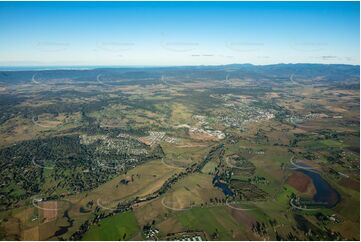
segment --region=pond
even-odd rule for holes
[[[233,196],[234,194],[234,192],[230,189],[226,183],[220,181],[220,178],[217,174],[213,179],[212,183],[213,183],[214,186],[220,188],[226,196]]]
[[[321,175],[315,172],[309,170],[299,169],[299,171],[311,178],[315,187],[316,191],[316,193],[313,197],[313,201],[318,204],[321,204],[329,208],[334,206],[339,202],[341,198],[339,193],[331,187],[331,185],[321,177]]]

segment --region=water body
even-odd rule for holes
[[[72,228],[74,220],[70,218],[68,214],[68,210],[66,210],[63,215],[63,217],[67,219],[67,222],[70,224],[67,226],[60,226],[60,229],[55,232],[53,236],[53,237],[57,237],[62,235],[66,233],[71,226]]]
[[[226,183],[220,181],[220,179],[218,175],[217,175],[214,177],[212,182],[214,186],[220,188],[226,196],[233,196],[234,194],[234,192],[230,189]]]
[[[341,197],[339,193],[331,187],[331,185],[321,177],[321,175],[315,172],[308,170],[301,169],[297,170],[299,171],[311,178],[311,180],[312,180],[316,190],[316,194],[314,195],[313,200],[316,204],[319,204],[329,208],[334,206],[340,201]]]

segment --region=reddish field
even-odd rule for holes
[[[46,223],[52,221],[57,218],[58,211],[57,210],[58,206],[57,201],[46,201],[48,202],[43,202],[41,206],[43,209],[43,213],[44,223]]]
[[[288,178],[287,183],[293,187],[297,190],[302,193],[304,193],[308,192],[312,185],[313,190],[314,190],[312,181],[308,176],[303,174],[303,173],[298,171],[294,171]]]

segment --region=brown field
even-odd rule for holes
[[[30,208],[25,208],[20,211],[15,213],[13,216],[17,218],[22,222],[20,223],[26,224],[24,223],[29,223],[29,221],[30,221],[33,214],[34,214],[34,210],[37,209],[34,207],[28,207]]]
[[[305,176],[302,172],[296,171],[295,171],[291,173],[292,174],[288,177],[287,182],[288,184],[293,187],[297,190],[302,193],[307,193],[312,195],[315,193],[315,189],[311,179],[306,175]]]
[[[34,123],[31,119],[26,119],[22,117],[15,117],[6,121],[3,125],[0,130],[0,140],[2,140],[0,146],[4,146],[9,145],[14,143],[33,139],[38,137],[42,137],[46,132],[53,132],[54,135],[58,131],[76,127],[78,124],[77,122],[80,118],[80,113],[74,113],[69,117],[65,117],[65,114],[60,114],[58,118],[59,120],[39,120]]]
[[[202,147],[206,147],[209,145],[197,143],[186,143],[188,144],[180,145],[175,146],[178,148],[187,148]]]
[[[251,229],[253,224],[257,221],[245,211],[244,211],[233,209],[230,208],[230,213],[231,215],[238,223],[246,225],[249,228],[247,229]]]
[[[212,135],[202,132],[189,132],[189,134],[192,139],[204,141],[217,141],[218,139],[218,138]]]
[[[144,225],[153,221],[154,220],[157,222],[162,221],[167,218],[167,213],[171,212],[169,209],[165,208],[162,204],[162,197],[160,197],[156,199],[146,203],[140,205],[135,207],[134,212],[135,215],[140,226]]]
[[[279,98],[280,96],[278,93],[274,92],[270,92],[266,94],[266,98],[271,98],[269,99],[275,98]]]
[[[331,129],[338,132],[352,132],[354,129],[352,127],[342,126],[337,123],[339,123],[344,119],[321,119],[319,120],[312,120],[303,122],[300,126],[299,124],[298,127],[306,131],[307,132],[313,132],[318,131],[322,129]]]
[[[48,114],[44,114],[39,116],[38,115],[38,120],[34,122],[37,125],[41,127],[50,128],[54,128],[64,123],[66,118],[65,115],[62,114],[56,117],[52,115]]]
[[[35,227],[27,229],[23,231],[23,239],[21,240],[31,241],[31,240],[33,241],[40,240],[39,232],[39,228],[40,227],[36,226]]]
[[[163,141],[161,145],[166,157],[163,160],[164,163],[171,166],[180,167],[185,167],[193,163],[198,163],[202,160],[209,150],[207,143],[202,145],[200,143],[199,146],[193,146],[189,147],[189,146],[184,147],[182,146],[175,146],[174,144],[170,144]]]
[[[56,201],[47,201],[41,203],[40,207],[43,208],[42,211],[43,218],[45,223],[52,221],[56,219],[58,215],[58,202]]]
[[[218,189],[213,186],[212,181],[212,176],[204,174],[193,174],[186,177],[175,184],[172,188],[164,197],[163,201],[165,205],[175,209],[181,209],[188,208],[194,206],[198,206],[202,204],[208,203],[210,199],[216,197],[220,199],[224,198],[223,193]]]
[[[349,111],[345,109],[340,107],[334,106],[325,106],[325,109],[326,107],[329,111],[339,113],[343,113]]]
[[[339,181],[340,185],[345,186],[343,187],[354,189],[352,190],[359,191],[360,189],[360,182],[356,180],[350,178],[346,178],[344,177]]]
[[[2,228],[3,228],[5,232],[5,236],[4,236],[6,240],[20,240],[21,230],[21,224],[18,218],[11,217],[7,219],[7,221],[2,224]]]
[[[171,218],[168,218],[158,224],[157,225],[157,226],[160,230],[161,233],[159,234],[163,237],[164,237],[169,233],[179,233],[184,231],[184,229],[183,227],[177,219],[173,217],[169,217]]]
[[[151,140],[147,137],[140,137],[139,136],[138,141],[147,145],[151,145],[153,141]]]

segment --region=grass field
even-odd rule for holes
[[[140,229],[137,222],[133,212],[130,211],[113,216],[107,218],[103,220],[97,225],[93,225],[85,235],[84,234],[83,240],[87,241],[91,240],[92,241],[96,240],[101,241],[128,240],[134,237],[138,233]]]
[[[190,124],[190,123],[192,120],[192,114],[191,110],[184,105],[179,103],[173,105],[171,117],[170,122],[175,125],[184,124]]]
[[[228,207],[213,207],[209,208],[195,208],[185,211],[180,212],[176,214],[177,219],[184,227],[188,229],[204,231],[210,238],[217,240],[227,240],[242,239],[247,239],[247,234],[243,230],[245,226],[236,223],[238,222],[230,215]]]

